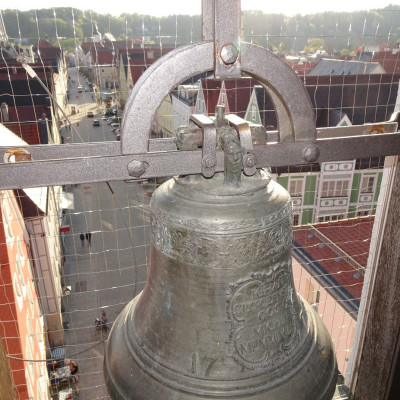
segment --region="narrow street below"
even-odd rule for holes
[[[64,276],[66,285],[71,288],[70,294],[64,297],[65,310],[63,314],[66,356],[79,364],[79,385],[80,399],[107,399],[108,395],[103,376],[103,359],[105,344],[109,330],[97,330],[95,326],[95,318],[100,316],[101,311],[105,310],[110,326],[124,307],[143,287],[147,273],[149,242],[149,193],[138,183],[127,183],[118,181],[67,186],[66,190],[74,195],[74,209],[68,210],[64,222],[70,226],[70,231],[65,237],[65,251]],[[69,87],[70,101],[67,107],[68,114],[77,133],[64,126],[61,132],[65,144],[94,141],[115,140],[115,136],[107,122],[101,119],[101,108],[92,98],[91,91],[86,91],[89,83],[80,75],[78,76],[76,68],[69,68]],[[93,126],[93,119],[100,119],[100,126]],[[78,112],[74,116],[69,112],[73,106]],[[93,112],[94,118],[87,117],[87,111]],[[79,94],[78,85],[83,85],[83,91]],[[82,233],[85,240],[80,241]]]

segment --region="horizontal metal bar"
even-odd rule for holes
[[[376,123],[360,125],[345,126],[333,127],[317,128],[317,139],[332,138],[353,136],[366,135],[377,134],[392,133],[397,131],[397,122],[392,122],[387,122]]]
[[[128,174],[127,165],[135,160],[148,163],[149,167],[140,179],[166,176],[196,174],[201,173],[202,163],[202,150],[188,151],[158,152],[134,155],[128,155],[102,156],[26,162],[4,164],[0,166],[0,189],[9,189],[67,184],[119,180],[130,180],[134,178]],[[304,151],[309,147],[313,146],[318,148],[319,157],[314,162],[323,162],[339,160],[347,160],[400,154],[400,135],[396,133],[388,133],[353,137],[322,139],[310,142],[300,142],[278,143],[255,147],[254,150],[258,168],[269,166],[282,166],[302,164],[307,164],[303,157]],[[217,164],[215,168],[216,172],[223,171],[224,165],[222,151],[217,151]]]
[[[46,145],[16,146],[0,147],[0,169],[1,167],[1,163],[4,158],[4,154],[9,150],[15,148],[23,148],[29,151],[32,156],[32,161],[49,160],[54,160],[68,158],[95,157],[98,156],[116,156],[121,155],[121,146],[119,142],[115,141],[111,142],[101,142],[89,143]],[[149,146],[150,152],[172,151],[176,150],[175,138],[166,138],[164,139],[149,139]]]
[[[103,142],[55,145],[9,146],[0,146],[0,167],[6,151],[15,148],[22,148],[27,149],[32,156],[33,161],[46,160],[54,160],[68,158],[93,157],[100,156],[116,156],[121,155],[121,146],[119,142],[114,141],[112,142]],[[323,139],[365,135],[370,136],[371,132],[383,131],[385,135],[392,132],[396,132],[397,128],[397,122],[385,122],[377,124],[370,124],[341,127],[327,128],[317,128],[317,139]],[[149,152],[159,152],[172,151],[176,150],[175,138],[163,138],[161,139],[149,139]],[[278,137],[278,131],[268,131],[268,137],[273,138],[268,141],[273,141]],[[289,161],[286,165],[290,165]]]

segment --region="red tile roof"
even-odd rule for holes
[[[387,73],[399,73],[400,71],[400,53],[393,54],[393,52],[391,51],[380,51],[374,55],[371,61],[378,62],[379,62]]]
[[[254,85],[260,83],[251,78],[243,78],[238,80],[228,80],[224,81],[226,90],[227,98],[227,103],[229,107],[229,111],[227,108],[227,112],[235,114],[244,119],[253,89]]]
[[[47,117],[48,107],[44,105],[38,105],[34,106],[20,106],[16,107],[8,106],[9,122],[32,122],[42,118]],[[2,113],[0,113],[0,121],[4,123]]]
[[[4,124],[7,128],[30,145],[36,145],[41,144],[40,133],[38,124],[34,122],[29,123],[10,123],[12,124],[6,123]]]
[[[96,47],[96,48],[91,50],[92,58],[93,62],[97,65],[104,66],[109,66],[114,65],[115,67],[116,61],[116,53],[112,51],[114,50],[109,49],[105,49]]]
[[[251,78],[243,78],[224,81],[224,84],[226,92],[226,113],[235,114],[243,118],[245,116],[254,85],[260,85],[259,82]],[[222,86],[222,82],[214,79],[204,78],[201,81],[201,87],[203,91],[206,108],[209,116],[215,115],[215,110],[220,94]]]
[[[201,87],[204,95],[204,99],[207,112],[208,115],[211,116],[215,114],[216,104],[217,106],[222,83],[222,81],[218,81],[213,79],[207,79],[203,78],[205,79],[201,79]]]
[[[314,264],[318,269],[320,276],[315,276],[316,279],[328,277],[333,288],[339,290],[349,300],[356,300],[357,308],[361,297],[362,288],[364,279],[363,269],[366,268],[368,257],[374,217],[360,217],[362,218],[351,219],[294,228],[294,239],[295,254],[304,254],[308,260],[310,260],[309,264]],[[356,264],[352,265],[351,260],[346,262],[346,254],[353,260],[359,263],[363,268],[359,274],[357,274]]]
[[[44,216],[45,214],[35,203],[33,200],[24,190],[20,189],[15,189],[17,190],[14,190],[15,197],[16,199],[23,216],[23,218],[34,218],[40,216]]]

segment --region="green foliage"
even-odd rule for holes
[[[71,38],[67,38],[69,39],[63,39],[55,41],[52,43],[54,46],[58,46],[61,47],[68,52],[75,52],[77,43],[75,39]]]
[[[304,47],[304,50],[308,52],[309,53],[314,53],[318,50],[320,50],[324,49],[324,40],[321,38],[313,38],[308,41],[308,45]]]
[[[57,8],[25,11],[7,10],[2,11],[7,35],[15,40],[26,39],[32,43],[47,37],[53,44],[58,40],[70,50],[72,45],[71,39],[76,39],[80,42],[88,39],[99,33],[110,32],[116,39],[139,38],[152,41],[157,45],[172,46],[195,42],[201,40],[201,17],[182,15],[159,18],[134,14],[123,14],[119,16],[101,14],[88,10],[84,11],[67,7],[55,7]],[[282,14],[265,14],[260,11],[243,11],[243,40],[256,42],[270,49],[299,51],[310,45],[309,38],[323,38],[323,48],[340,52],[340,49],[352,50],[362,45],[379,44],[384,41],[393,47],[400,38],[400,20],[399,16],[400,6],[390,5],[382,9],[369,11],[347,12],[328,12],[288,17]],[[311,44],[312,49],[318,47]]]

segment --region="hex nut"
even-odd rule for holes
[[[142,162],[137,160],[133,160],[133,161],[129,163],[128,168],[128,172],[130,176],[133,176],[137,178],[144,174],[148,167],[148,165],[146,162]]]
[[[223,62],[228,65],[231,64],[235,63],[238,57],[238,50],[235,45],[231,44],[225,44],[221,49],[220,55]]]
[[[303,160],[309,162],[313,162],[317,160],[320,154],[320,151],[318,147],[314,145],[310,145],[303,149]]]

